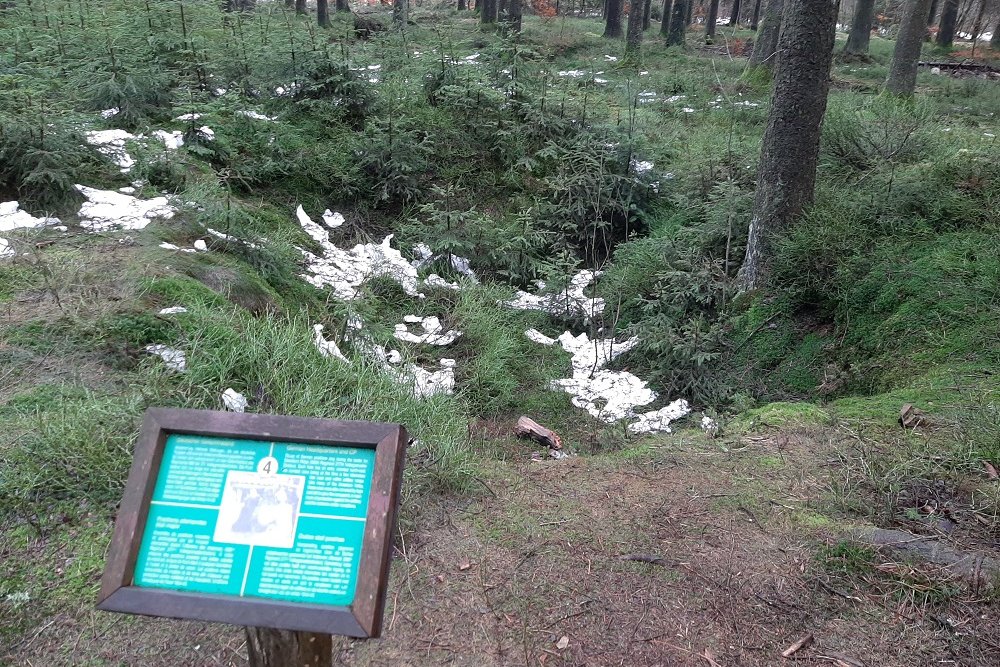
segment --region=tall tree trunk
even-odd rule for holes
[[[916,81],[917,70],[923,39],[923,34],[926,29],[926,18],[931,0],[908,0],[899,29],[894,49],[893,58],[885,88],[887,92],[900,96],[909,96],[913,94]]]
[[[875,0],[857,0],[852,24],[844,50],[844,54],[867,55],[869,51],[870,38],[874,17]]]
[[[1000,21],[998,21],[997,25],[993,32],[990,43],[990,48],[994,50],[1000,50]]]
[[[320,27],[327,27],[330,25],[328,0],[317,0],[317,20]]]
[[[693,19],[693,14],[694,0],[687,0],[687,7],[685,15],[685,26],[688,27],[692,25]]]
[[[503,24],[506,24],[508,17],[508,4],[507,0],[493,0],[496,4],[496,15],[497,21]]]
[[[931,29],[934,25],[938,7],[938,0],[932,0],[927,21],[927,29],[925,32],[924,41],[929,42],[932,40],[933,36]]]
[[[767,0],[764,9],[761,25],[757,35],[749,61],[749,65],[755,67],[763,66],[769,68],[774,67],[780,34],[784,4],[784,0]]]
[[[706,25],[706,43],[711,44],[716,33],[716,25],[717,23],[720,0],[710,0],[709,9]]]
[[[481,3],[480,18],[481,24],[492,24],[496,22],[496,18],[497,0],[477,0],[477,4]]]
[[[623,36],[622,23],[622,10],[623,0],[608,0],[607,5],[607,11],[606,24],[603,36],[606,38],[620,38]]]
[[[645,0],[630,0],[629,15],[627,26],[626,44],[625,53],[627,59],[637,63],[639,61],[643,32],[642,28]]]
[[[458,0],[458,10],[461,11],[465,11],[467,7],[466,6],[466,0]]]
[[[687,9],[688,3],[692,0],[674,0],[666,43],[669,46],[683,46],[685,43],[686,19]]]
[[[738,24],[740,9],[741,11],[741,0],[734,0],[728,25],[730,26],[734,26]]]
[[[644,31],[649,29],[651,24],[651,6],[652,0],[645,0],[643,8],[643,19],[642,26]]]
[[[307,7],[306,0],[295,0],[295,12],[298,14],[305,14],[307,11]]]
[[[349,0],[335,0],[335,8],[337,12],[350,12],[351,10]]]
[[[941,14],[936,41],[939,46],[946,47],[951,47],[953,43],[955,34],[959,7],[959,0],[945,0]]]
[[[759,21],[761,5],[761,0],[756,0],[754,6],[751,22],[751,29],[757,32],[759,25]]]
[[[515,35],[520,33],[522,29],[523,13],[522,4],[522,0],[508,0],[506,27],[509,33]]]
[[[660,34],[665,37],[669,35],[671,15],[672,11],[672,4],[673,0],[663,0],[661,19]]]
[[[762,143],[757,184],[745,258],[737,279],[742,291],[754,289],[762,284],[769,259],[771,238],[796,220],[812,201],[818,160],[821,126],[827,103],[830,69],[832,63],[837,7],[835,0],[788,0],[783,16],[778,59],[775,69],[775,80],[767,126]]]
[[[281,666],[324,667],[332,667],[332,636],[327,635],[263,628],[246,627],[246,632],[249,661],[249,667],[277,667]]]
[[[407,22],[407,9],[408,0],[393,0],[393,8],[392,21],[395,26],[400,29],[404,29]]]

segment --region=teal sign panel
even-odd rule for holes
[[[175,434],[168,436],[142,537],[134,577],[135,586],[342,606],[350,605],[354,599],[375,459],[374,449],[259,441]]]

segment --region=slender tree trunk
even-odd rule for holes
[[[821,126],[827,103],[830,68],[832,62],[837,8],[835,0],[788,0],[783,16],[779,48],[780,55],[775,68],[775,80],[767,126],[762,143],[757,184],[745,259],[738,276],[739,288],[744,291],[757,288],[763,283],[773,235],[791,225],[812,201],[818,160]]]
[[[706,43],[711,44],[716,33],[716,25],[717,23],[720,0],[710,0],[709,9],[706,25]]]
[[[317,0],[317,20],[320,27],[327,27],[330,25],[328,0]]]
[[[783,8],[785,0],[767,0],[764,9],[761,25],[757,35],[749,61],[749,65],[753,67],[765,67],[773,69],[775,62],[781,28]]]
[[[506,24],[508,19],[508,13],[507,0],[493,0],[496,4],[496,13],[497,21],[503,24]]]
[[[404,29],[407,22],[408,9],[407,5],[409,0],[393,0],[393,8],[392,21],[395,26],[400,29]]]
[[[337,12],[350,12],[351,10],[349,0],[335,0],[335,8]]]
[[[686,22],[687,7],[690,0],[674,0],[666,43],[669,46],[684,46],[685,42]]]
[[[893,58],[885,88],[887,92],[900,96],[909,96],[913,94],[916,81],[917,70],[926,24],[925,20],[931,0],[908,0],[901,22],[894,49]]]
[[[756,0],[754,6],[751,22],[751,29],[757,32],[759,25],[759,21],[761,6],[761,0]]]
[[[870,38],[874,16],[875,0],[857,0],[853,19],[847,42],[844,49],[844,54],[867,55],[869,50]]]
[[[664,0],[663,3],[661,17],[660,35],[666,38],[669,34],[673,0]]]
[[[959,0],[945,0],[941,14],[936,41],[939,46],[946,47],[951,47],[953,43],[955,34],[959,7]]]
[[[730,26],[734,26],[738,24],[740,9],[741,11],[741,0],[734,0],[728,25]]]
[[[520,33],[522,29],[523,13],[522,4],[522,0],[508,0],[507,15],[506,25],[509,32],[515,35]]]
[[[694,0],[687,0],[687,7],[685,17],[685,26],[687,27],[691,26],[693,19],[693,14]]]
[[[651,6],[652,0],[645,0],[643,8],[643,19],[642,26],[644,31],[649,29],[651,24]]]
[[[306,0],[295,0],[295,12],[298,14],[306,14],[307,10]]]
[[[606,24],[603,36],[606,38],[620,38],[623,36],[622,21],[622,10],[623,0],[608,0],[607,5],[607,11]]]
[[[935,23],[938,5],[938,0],[932,0],[927,21],[927,28],[925,32],[924,41],[928,42],[932,41],[933,37],[932,29]]]
[[[998,21],[997,25],[993,32],[990,43],[990,48],[994,50],[1000,50],[1000,21]]]
[[[643,32],[642,28],[645,0],[631,0],[630,2],[627,29],[625,54],[628,59],[634,62],[638,62],[640,58],[640,54]]]
[[[458,0],[458,10],[461,11],[465,11],[467,7],[466,6],[466,0]]]
[[[246,632],[249,661],[249,667],[282,667],[286,666],[305,667],[332,667],[332,636],[327,635],[263,628],[246,627]]]

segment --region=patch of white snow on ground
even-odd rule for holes
[[[161,140],[166,148],[169,149],[175,150],[184,145],[183,132],[179,131],[175,131],[169,132],[165,130],[156,130],[151,134],[155,137]]]
[[[244,413],[249,404],[245,396],[231,388],[227,388],[222,394],[221,398],[224,405],[227,410],[238,413]]]
[[[557,292],[545,293],[545,282],[538,281],[540,294],[533,295],[519,289],[512,300],[500,301],[501,305],[521,310],[537,310],[559,316],[569,316],[582,315],[586,320],[603,312],[605,305],[604,299],[585,295],[585,290],[601,273],[589,270],[582,270],[573,277],[568,286]]]
[[[253,120],[270,121],[275,121],[277,117],[270,116],[251,110],[240,110],[236,112],[236,115],[242,116]]]
[[[153,218],[171,218],[178,210],[169,204],[166,197],[158,197],[148,200],[141,200],[123,193],[95,189],[77,184],[75,188],[87,198],[77,214],[82,218],[80,226],[92,232],[100,232],[112,229],[135,230],[145,228]]]
[[[552,380],[551,387],[565,391],[573,396],[571,400],[574,405],[585,410],[597,419],[609,423],[624,419],[635,419],[628,427],[634,433],[669,431],[668,424],[689,411],[687,403],[681,399],[657,411],[637,414],[635,408],[646,405],[656,400],[657,394],[648,387],[646,382],[626,371],[614,371],[603,369],[606,364],[638,345],[638,337],[633,337],[621,342],[610,339],[590,340],[585,332],[574,337],[568,330],[554,340],[532,328],[524,333],[532,341],[546,345],[558,343],[572,355],[572,378]]]
[[[10,245],[9,240],[0,237],[0,259],[8,258],[14,256],[16,253]]]
[[[181,306],[174,306],[161,309],[158,313],[160,315],[183,314],[188,312],[186,308]]]
[[[147,345],[144,351],[159,356],[163,360],[168,369],[178,372],[183,372],[186,368],[186,358],[184,352],[161,344]]]
[[[335,358],[350,364],[350,362],[341,351],[335,341],[331,340],[326,340],[323,334],[324,325],[317,324],[313,326],[314,332],[314,343],[322,356]]]
[[[86,132],[85,137],[88,144],[95,146],[98,152],[112,160],[120,169],[121,173],[128,173],[136,162],[127,151],[125,147],[127,141],[142,138],[120,129],[111,129],[109,130],[95,130]]]
[[[428,398],[436,394],[453,394],[455,383],[455,367],[457,362],[453,359],[444,358],[440,360],[440,370],[429,371],[411,363],[399,370],[399,376],[402,381],[413,386],[414,394],[417,398]]]
[[[21,228],[38,228],[47,226],[60,224],[62,222],[57,218],[42,218],[36,217],[20,209],[19,202],[15,200],[16,201],[0,202],[0,231],[9,231]]]
[[[180,121],[192,121],[200,119],[204,115],[200,113],[188,113],[179,116],[174,119]]]
[[[451,344],[463,334],[457,330],[445,331],[438,317],[434,316],[425,317],[413,316],[404,316],[404,323],[395,325],[394,337],[402,341],[419,344],[427,344],[439,346],[446,346]],[[409,331],[407,324],[419,324],[424,333],[416,334]]]

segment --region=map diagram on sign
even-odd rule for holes
[[[213,539],[216,542],[278,548],[292,548],[295,542],[296,528],[303,496],[305,477],[297,475],[271,475],[252,472],[229,471],[226,478]]]

